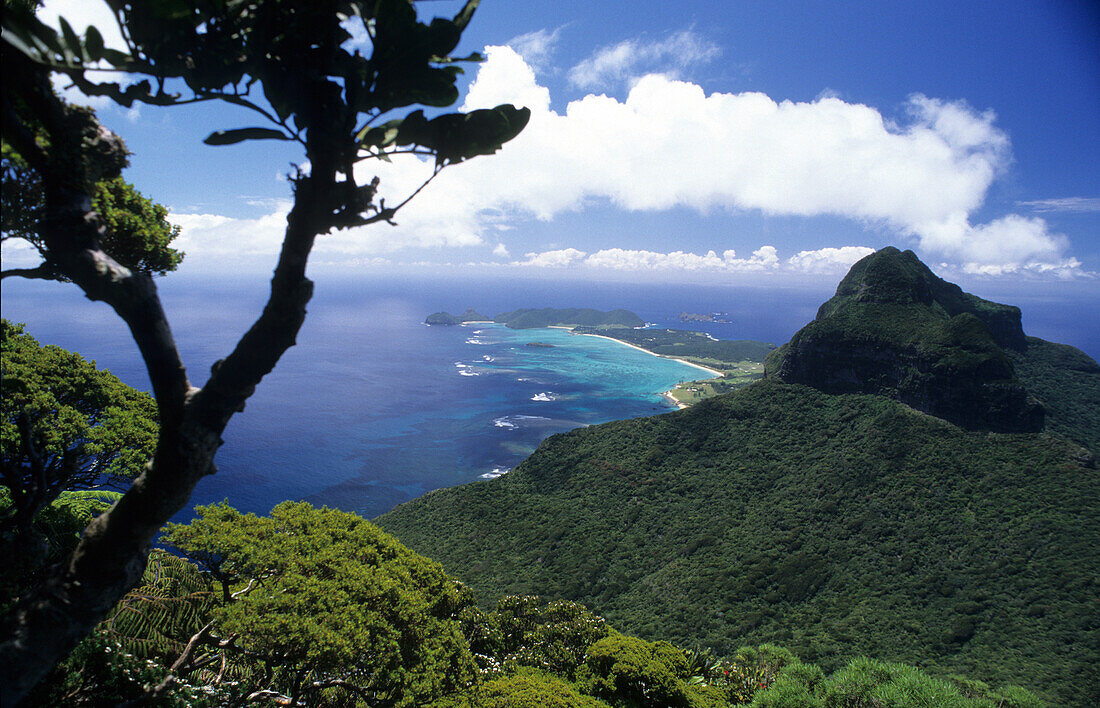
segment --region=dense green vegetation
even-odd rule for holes
[[[836,295],[821,306],[815,320],[796,333],[789,343],[767,356],[767,375],[791,383],[803,383],[830,393],[869,393],[887,396],[967,428],[1008,432],[1035,432],[1042,428],[1044,410],[1017,380],[1007,350],[1023,350],[1026,346],[1018,308],[982,300],[935,276],[912,252],[887,247],[858,261],[840,284]]]
[[[680,358],[714,368],[735,368],[743,361],[763,363],[768,353],[776,348],[774,344],[750,340],[714,340],[703,332],[669,329],[626,329],[612,328],[601,330],[585,327],[578,327],[573,330],[580,334],[598,334],[616,339],[664,356]]]
[[[913,663],[938,673],[960,672],[997,683],[1015,679],[1073,705],[1098,697],[1097,607],[1100,484],[1079,446],[1047,434],[994,434],[969,432],[880,396],[824,394],[811,388],[767,380],[677,413],[580,429],[548,439],[528,460],[501,479],[430,493],[379,518],[378,522],[416,550],[434,557],[487,601],[503,593],[531,593],[582,601],[622,629],[646,638],[701,644],[726,654],[742,644],[777,641],[830,671],[858,653]]]
[[[988,327],[998,345],[1010,348],[1020,348],[1024,346],[1020,309],[1014,306],[991,302],[965,292],[961,288],[938,277],[911,251],[901,251],[893,247],[885,247],[855,263],[838,286],[836,294],[819,308],[815,321],[825,320],[843,310],[853,302],[883,305],[925,305],[944,320],[963,314],[973,314]],[[871,329],[880,325],[905,329],[906,323],[882,316],[872,318],[878,322],[866,323]],[[919,326],[908,329],[909,333],[917,331]]]
[[[460,315],[453,315],[447,312],[439,312],[433,313],[427,316],[425,323],[431,325],[457,325],[465,322],[484,321],[491,321],[491,319],[479,313],[471,307]]]
[[[94,363],[60,347],[40,344],[19,325],[2,320],[0,326],[0,454],[3,463],[0,479],[0,545],[5,561],[0,568],[0,607],[39,581],[41,572],[74,548],[84,525],[114,502],[154,449],[158,427],[156,406],[151,397],[130,387],[109,372],[97,369]]]
[[[175,270],[182,261],[184,254],[168,245],[179,236],[180,228],[168,222],[168,209],[144,197],[134,186],[119,176],[97,175],[97,179],[91,190],[91,205],[101,219],[104,229],[101,239],[102,249],[120,264],[133,271],[162,275]],[[4,208],[0,213],[0,227],[5,239],[23,239],[45,257],[47,246],[36,228],[47,206],[41,177],[5,139],[0,160],[0,180],[3,190]],[[56,264],[45,258],[35,269],[6,271],[7,274],[22,274],[40,278],[67,280]],[[42,140],[41,126],[33,126]],[[120,167],[125,165],[127,158],[123,155]]]
[[[1045,408],[1045,429],[1070,439],[1088,448],[1094,454],[1100,453],[1100,365],[1078,349],[1067,345],[1053,343],[1028,336],[1026,350],[1007,350],[1017,377]]]
[[[618,309],[607,312],[603,312],[589,308],[571,308],[563,309],[546,308],[542,309],[523,309],[497,314],[492,320],[513,329],[525,329],[552,326],[624,327],[642,327],[646,323],[639,316],[626,310]]]
[[[170,528],[166,537],[198,562],[199,566],[163,551],[153,552],[140,587],[129,593],[102,624],[31,697],[29,704],[50,706],[111,705],[127,700],[153,706],[241,706],[249,704],[315,706],[430,706],[434,708],[613,708],[765,706],[957,706],[961,708],[1040,708],[1037,697],[1012,685],[998,691],[975,681],[934,679],[912,667],[860,658],[828,678],[822,669],[777,646],[744,647],[724,657],[621,634],[581,604],[561,600],[545,602],[531,596],[505,596],[488,611],[475,606],[472,594],[440,569],[354,514],[284,502],[267,517],[243,515],[223,504],[199,509],[200,519]]]

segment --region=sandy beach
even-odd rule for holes
[[[670,390],[659,394],[664,398],[671,404],[675,406],[680,409],[684,409],[689,407],[689,405],[683,402],[679,401],[672,396],[672,390]]]
[[[636,345],[611,337],[597,334],[572,332],[572,326],[548,325],[549,328],[566,330],[576,334],[604,339],[636,350],[652,356],[673,360],[696,368],[706,372],[714,378],[720,378],[724,376],[723,372],[698,364],[675,357],[670,357],[653,352]],[[683,403],[672,396],[672,389],[659,394],[666,400],[679,409],[688,408],[689,404]]]
[[[679,358],[662,355],[612,337],[588,333],[577,333],[581,336],[590,336],[608,340],[637,350],[656,357],[670,359],[700,369],[709,373],[715,378],[720,378],[724,376],[723,372]],[[554,328],[571,329],[567,327],[556,327]]]

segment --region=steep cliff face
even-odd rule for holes
[[[1043,428],[1044,410],[1015,377],[1012,361],[1005,350],[1024,351],[1027,346],[1018,308],[982,300],[935,276],[912,252],[889,247],[858,261],[839,285],[835,296],[821,306],[815,319],[766,359],[766,376],[789,382],[809,385],[828,393],[863,393],[883,395],[966,428],[1007,432],[1033,432]]]

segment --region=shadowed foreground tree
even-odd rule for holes
[[[100,247],[119,264],[129,269],[159,275],[175,270],[185,255],[168,245],[179,235],[180,228],[167,222],[167,209],[143,196],[134,186],[119,176],[96,183],[92,196],[92,206],[103,222],[104,231]],[[44,261],[34,268],[16,268],[0,271],[0,279],[16,276],[52,280],[66,280],[65,275],[48,258],[49,253],[36,229],[42,216],[44,201],[39,177],[5,142],[1,170],[3,187],[2,241],[22,240],[34,247]]]
[[[524,128],[530,112],[510,106],[427,117],[419,106],[446,107],[458,100],[456,61],[479,60],[478,56],[450,58],[478,3],[468,0],[454,18],[420,22],[410,0],[337,1],[333,0],[128,2],[107,0],[123,29],[126,51],[105,48],[99,31],[89,26],[82,37],[62,20],[60,33],[21,13],[5,13],[2,52],[6,74],[2,110],[3,140],[41,179],[43,203],[36,229],[46,259],[93,300],[107,302],[128,325],[148,370],[161,425],[153,457],[120,502],[88,526],[78,547],[5,617],[0,632],[0,703],[13,705],[109,611],[142,574],[149,543],[163,523],[186,504],[197,481],[215,471],[214,458],[226,425],[297,337],[314,287],[304,274],[315,239],[331,231],[391,220],[405,201],[390,207],[378,196],[378,179],[357,185],[353,167],[362,160],[407,153],[434,157],[433,178],[444,166],[494,151]],[[300,143],[310,169],[292,176],[294,198],[265,309],[228,355],[215,363],[205,387],[191,386],[150,275],[122,266],[103,249],[103,221],[91,205],[96,183],[116,177],[125,159],[124,145],[87,110],[65,104],[50,89],[49,71],[63,71],[85,94],[108,96],[126,107],[138,101],[161,106],[219,100],[251,110],[271,126],[219,130],[207,137],[207,144],[226,145],[246,140],[280,140]],[[84,69],[102,62],[125,74],[149,77],[135,84],[97,83]],[[370,39],[370,57],[348,46],[347,24],[354,24]]]
[[[102,220],[104,228],[100,241],[101,248],[119,264],[129,269],[160,275],[176,269],[185,254],[168,246],[179,235],[179,228],[167,222],[167,209],[142,196],[133,186],[114,173],[128,164],[128,154],[119,142],[109,159],[98,159],[95,164],[87,164],[90,179],[100,174],[91,191],[93,208]],[[0,278],[21,277],[65,281],[67,277],[50,258],[50,253],[37,228],[44,214],[45,200],[42,177],[7,140],[5,130],[0,159],[0,180],[3,192],[3,203],[0,212],[0,242],[23,241],[36,250],[43,261],[34,267],[0,270]],[[4,0],[5,23],[15,26],[30,22],[41,0]],[[49,150],[50,134],[29,110],[21,110],[22,127],[40,149]],[[66,111],[88,112],[90,109],[75,109],[55,96]],[[17,97],[12,97],[15,104],[21,103]]]
[[[19,325],[0,320],[0,487],[0,543],[5,561],[0,571],[0,591],[33,586],[44,562],[74,547],[76,532],[88,522],[87,518],[76,528],[71,512],[81,519],[90,502],[92,509],[127,486],[154,450],[157,434],[156,405],[150,396],[129,387],[109,372],[96,369],[95,364],[58,346],[42,346]]]

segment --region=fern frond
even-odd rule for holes
[[[52,502],[51,506],[86,522],[108,510],[116,501],[122,497],[122,493],[117,491],[97,489],[93,490],[69,490],[61,492],[57,499]]]

